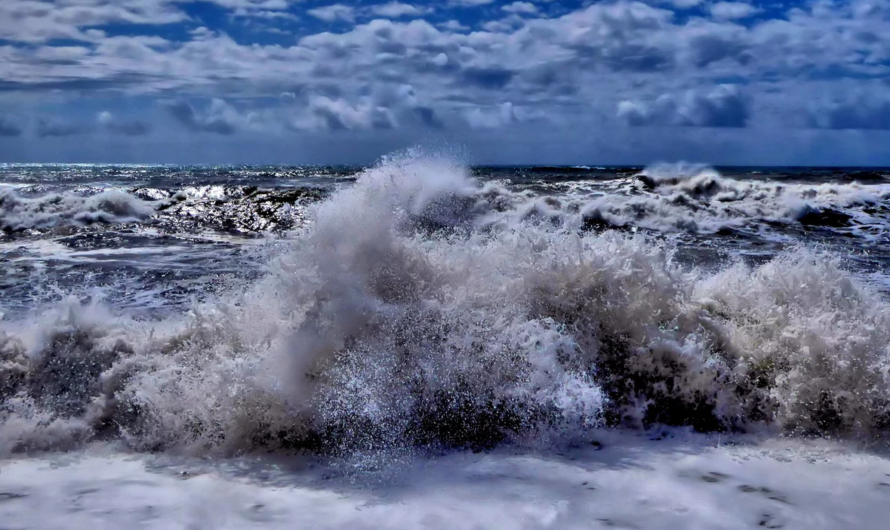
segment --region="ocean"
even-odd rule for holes
[[[446,155],[409,150],[368,167],[0,165],[0,521],[11,528],[124,528],[501,528],[884,528],[890,494],[890,461],[885,457],[890,423],[890,170],[878,168],[717,168],[683,163],[637,167],[469,167]]]

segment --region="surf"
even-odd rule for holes
[[[0,448],[5,453],[69,449],[97,439],[115,442],[137,451],[167,451],[209,455],[302,451],[339,456],[384,452],[513,446],[555,450],[592,441],[603,428],[645,430],[664,425],[721,433],[758,432],[882,441],[890,428],[890,314],[886,297],[848,272],[838,256],[804,247],[793,248],[758,266],[738,262],[713,271],[681,265],[672,242],[641,233],[585,229],[580,208],[559,216],[529,214],[530,197],[495,182],[480,182],[448,156],[414,151],[390,157],[307,209],[307,222],[275,246],[263,276],[164,319],[145,320],[73,296],[36,312],[0,321]]]

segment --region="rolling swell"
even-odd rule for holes
[[[502,443],[558,445],[586,441],[601,427],[645,428],[658,424],[683,425],[706,431],[771,430],[801,434],[884,437],[890,428],[890,314],[886,299],[848,274],[837,257],[797,247],[756,268],[739,263],[715,272],[683,268],[674,259],[674,247],[639,234],[580,230],[583,212],[510,191],[496,183],[478,184],[460,167],[443,158],[405,155],[363,172],[356,183],[309,207],[311,222],[271,264],[264,279],[165,321],[143,322],[109,314],[105,308],[69,300],[29,321],[3,323],[0,335],[0,450],[54,449],[96,438],[120,439],[135,449],[230,453],[301,448],[339,455],[414,447],[489,447]],[[694,194],[714,196],[721,183],[676,181]]]

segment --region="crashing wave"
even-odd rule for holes
[[[673,165],[648,168],[635,177],[635,182],[621,193],[600,197],[583,204],[583,215],[587,224],[619,228],[632,226],[664,232],[676,231],[709,234],[727,230],[741,230],[755,233],[767,229],[773,223],[840,230],[868,239],[877,240],[885,236],[890,217],[890,184],[838,183],[788,183],[730,179],[705,166]]]
[[[147,323],[111,315],[99,306],[70,300],[28,321],[4,322],[0,338],[0,451],[63,448],[90,438],[117,438],[137,449],[230,453],[303,448],[333,455],[419,447],[490,447],[500,443],[568,444],[586,441],[602,426],[644,428],[662,424],[689,426],[705,432],[771,429],[803,434],[884,437],[890,428],[890,307],[884,298],[846,273],[837,257],[795,249],[756,269],[739,263],[716,273],[680,267],[670,246],[636,234],[582,231],[578,226],[516,211],[528,205],[495,185],[479,186],[463,168],[439,157],[406,155],[385,161],[310,209],[311,221],[271,263],[266,277],[241,291],[198,306],[179,318]]]
[[[63,226],[81,226],[99,223],[105,224],[122,223],[144,220],[154,213],[153,205],[123,191],[114,189],[91,195],[85,195],[74,192],[52,193],[36,197],[31,197],[18,194],[14,189],[0,189],[0,230],[8,233],[32,229],[50,229]]]

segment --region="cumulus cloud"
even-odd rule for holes
[[[331,131],[360,130],[385,130],[409,127],[442,128],[444,125],[436,111],[419,97],[412,85],[381,85],[372,94],[354,99],[316,94],[311,94],[306,103],[295,97],[282,100],[292,104],[292,113],[287,127],[300,130],[327,130]]]
[[[333,131],[375,129],[379,130],[395,128],[395,120],[390,110],[384,107],[375,105],[370,102],[364,102],[353,104],[341,99],[334,99],[324,96],[315,96],[310,100],[309,109],[309,121],[295,121],[296,127],[313,129],[324,128]]]
[[[136,120],[121,120],[114,116],[111,112],[103,111],[97,117],[97,122],[102,129],[109,133],[127,136],[142,136],[150,133],[150,128],[146,123]]]
[[[698,6],[704,2],[704,0],[663,0],[664,2],[673,6],[679,9],[690,9],[694,7]]]
[[[618,105],[617,116],[630,126],[672,126],[734,128],[747,127],[750,115],[748,101],[734,85],[721,85],[709,92],[688,91],[681,96],[663,95],[651,102],[625,100]]]
[[[813,128],[844,130],[856,129],[861,130],[890,130],[890,89],[884,94],[859,94],[852,97],[848,96],[838,100],[825,102],[815,108],[810,109],[806,125]]]
[[[307,13],[312,16],[326,22],[334,22],[338,21],[353,22],[355,21],[355,8],[341,4],[334,4],[326,6],[307,10]]]
[[[96,43],[105,33],[94,28],[111,24],[164,25],[185,22],[191,19],[182,6],[195,0],[3,0],[0,4],[0,39],[31,43],[42,42],[52,39],[70,39]],[[286,9],[294,0],[205,0],[223,8],[233,10],[237,15],[244,16],[251,14],[269,14]]]
[[[475,108],[466,114],[466,121],[471,128],[478,129],[493,129],[511,125],[519,122],[514,106],[510,101],[490,108]]]
[[[450,5],[462,7],[472,7],[486,5],[493,3],[496,0],[447,0]]]
[[[407,129],[414,127],[499,127],[506,123],[500,106],[508,100],[518,121],[534,113],[548,116],[557,128],[575,131],[616,123],[686,127],[743,127],[750,119],[749,97],[761,110],[768,102],[778,109],[830,92],[846,78],[853,87],[890,78],[890,9],[887,0],[801,3],[787,10],[766,10],[754,17],[746,1],[652,0],[545,4],[537,0],[451,0],[435,4],[437,15],[426,20],[421,16],[431,2],[380,0],[356,3],[333,0],[298,3],[292,0],[211,0],[230,16],[292,18],[298,5],[301,18],[347,23],[335,31],[315,31],[317,24],[294,26],[295,38],[251,41],[250,31],[231,37],[223,27],[200,28],[185,0],[0,0],[0,97],[30,102],[34,109],[51,97],[60,121],[84,114],[75,108],[84,97],[108,96],[107,109],[133,108],[143,117],[145,110],[131,106],[167,97],[166,120],[153,122],[155,128],[174,126],[207,134],[203,141],[240,131],[283,132],[293,129],[320,131]],[[882,98],[843,98],[822,104],[812,111],[807,126],[823,129],[860,128],[870,130],[885,129]],[[106,122],[90,119],[85,128],[136,137],[148,125],[114,115]],[[402,103],[382,93],[411,84],[414,100]],[[49,135],[70,132],[71,124],[51,123],[41,129]],[[690,130],[668,132],[624,130],[624,134],[701,134]],[[734,87],[713,87],[745,79],[744,96]],[[0,120],[0,133],[23,128]],[[550,17],[527,16],[546,10]],[[158,24],[174,24],[160,33]]]
[[[759,12],[761,10],[750,4],[742,2],[730,2],[722,1],[711,5],[709,9],[712,16],[717,19],[728,20],[741,19],[749,17]]]
[[[470,28],[456,20],[449,20],[438,25],[444,30],[455,32],[459,32],[468,31]]]
[[[241,116],[227,103],[220,99],[213,99],[205,112],[198,112],[189,102],[182,100],[171,101],[164,104],[170,114],[176,121],[187,129],[194,132],[213,133],[223,135],[231,135],[238,131]]]
[[[510,13],[523,14],[534,14],[538,13],[538,9],[536,5],[526,1],[517,1],[507,5],[502,6],[502,10]]]
[[[0,4],[0,38],[19,42],[40,42],[50,39],[71,39],[93,41],[100,37],[100,33],[90,34],[85,28],[117,23],[130,24],[166,24],[184,21],[189,17],[170,0],[120,0],[116,2],[109,2],[105,0],[84,0],[60,2],[54,2],[47,0],[3,0]]]
[[[368,10],[374,15],[390,18],[413,17],[421,16],[432,12],[432,8],[421,8],[414,5],[402,3],[397,1],[392,1],[388,3],[371,6]]]

